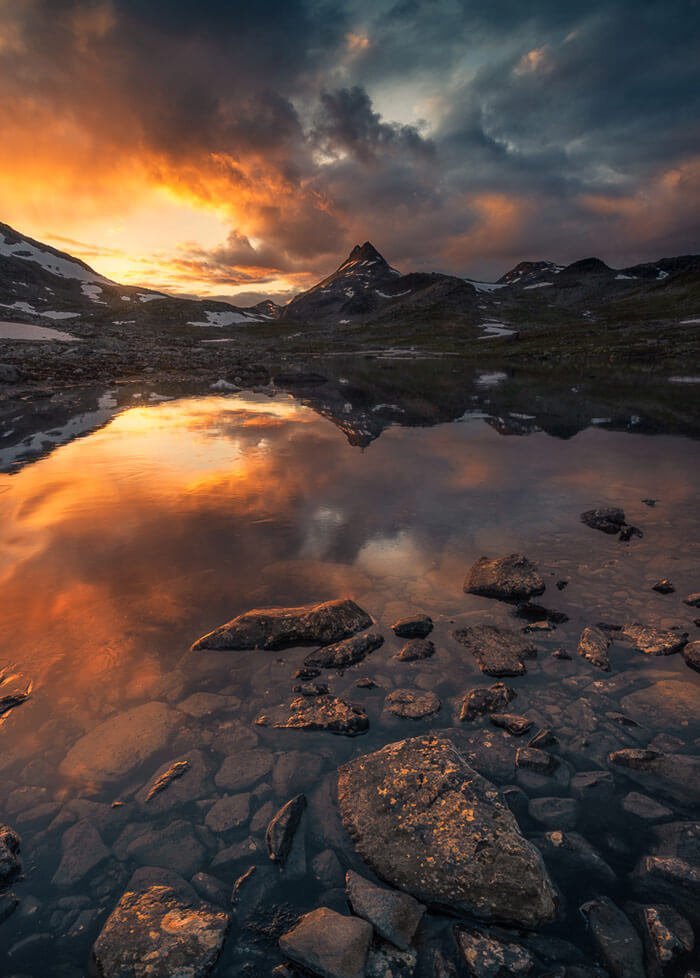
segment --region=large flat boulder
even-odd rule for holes
[[[342,915],[330,909],[322,907],[302,916],[294,928],[281,937],[279,942],[282,952],[293,961],[322,978],[364,978],[367,958],[373,933],[372,926],[366,921],[359,918]]]
[[[633,691],[623,697],[620,704],[623,712],[641,724],[667,732],[687,734],[688,728],[692,728],[700,724],[700,698],[693,683],[679,679],[662,679],[645,688]]]
[[[424,903],[484,919],[533,928],[555,917],[554,890],[539,852],[525,840],[497,788],[471,768],[453,740],[447,737],[423,736],[400,741],[348,763],[339,769],[338,792],[342,820],[362,857],[380,877]]]
[[[519,601],[544,593],[545,584],[534,564],[521,554],[514,553],[504,557],[491,559],[483,556],[472,566],[464,582],[464,592],[509,601]]]
[[[537,648],[526,636],[513,630],[485,624],[467,627],[454,632],[454,638],[470,652],[475,659],[481,671],[487,675],[495,677],[516,676],[524,674],[526,670],[524,659],[537,657]]]
[[[628,623],[623,626],[620,637],[624,641],[631,643],[636,650],[652,656],[666,656],[680,652],[688,642],[688,633],[678,629],[662,629],[637,623]]]
[[[187,899],[170,886],[154,885],[141,892],[130,890],[124,893],[105,924],[93,948],[94,959],[100,978],[172,978],[177,975],[189,978],[204,978],[211,972],[221,951],[228,927],[228,915],[210,905]]]
[[[192,650],[239,650],[258,649],[273,650],[291,646],[312,644],[325,645],[337,642],[369,627],[372,623],[371,617],[351,599],[345,598],[297,607],[256,609],[247,612],[206,634],[192,645]]]
[[[65,777],[84,780],[107,781],[120,779],[166,745],[171,735],[182,723],[182,715],[161,702],[154,701],[117,714],[97,726],[79,739],[60,764],[60,771]]]

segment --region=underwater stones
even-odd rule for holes
[[[484,919],[535,927],[555,916],[554,890],[539,852],[521,836],[516,821],[493,784],[472,769],[452,739],[426,736],[400,741],[343,765],[339,770],[338,792],[341,817],[361,856],[381,878],[427,904],[437,904]]]
[[[551,776],[556,772],[560,765],[560,761],[556,756],[541,749],[532,747],[526,747],[517,749],[516,760],[516,764],[518,768],[528,770],[544,776]]]
[[[691,683],[673,679],[657,681],[649,686],[627,694],[621,700],[621,708],[639,723],[669,732],[685,733],[689,725],[700,723],[700,698]]]
[[[610,753],[608,757],[609,764],[620,770],[628,777],[683,805],[689,806],[700,804],[700,756],[673,754],[646,749],[625,748]]]
[[[266,842],[269,859],[283,866],[291,850],[296,832],[307,804],[304,794],[299,794],[280,808],[270,821],[266,831]]]
[[[369,720],[366,713],[359,705],[350,704],[329,694],[312,698],[299,697],[290,704],[290,713],[287,718],[274,723],[274,728],[304,730],[324,730],[334,734],[353,736],[364,733],[369,727]]]
[[[571,878],[582,873],[596,877],[600,881],[611,885],[616,879],[616,875],[610,866],[599,853],[583,836],[576,832],[557,829],[546,833],[541,837],[537,837],[533,840],[542,853],[549,869],[565,878]]]
[[[222,948],[228,927],[228,916],[208,904],[188,899],[168,886],[154,885],[141,892],[126,891],[105,924],[93,948],[94,960],[101,978],[122,978],[127,975],[136,978],[170,978],[176,974],[193,978],[206,978],[213,968]]]
[[[611,641],[608,635],[597,626],[588,626],[583,629],[580,637],[578,647],[578,654],[592,664],[604,671],[610,671],[610,664],[608,651]]]
[[[546,586],[535,565],[522,555],[515,553],[504,557],[491,559],[482,557],[472,566],[464,582],[464,592],[509,601],[523,600],[543,593]]]
[[[622,800],[622,807],[624,811],[637,817],[649,822],[654,822],[670,818],[673,814],[672,810],[646,795],[634,791],[628,793]]]
[[[161,774],[155,777],[148,789],[145,799],[146,803],[150,802],[154,797],[164,790],[175,781],[183,776],[190,769],[191,764],[188,759],[172,762]]]
[[[571,777],[570,787],[572,796],[584,802],[600,803],[609,801],[614,793],[614,780],[610,772],[596,770],[578,772]]]
[[[663,594],[670,594],[675,592],[675,588],[671,581],[665,578],[659,580],[652,585],[652,589],[658,593]]]
[[[365,659],[367,655],[373,652],[383,644],[384,640],[383,635],[376,633],[368,633],[360,635],[356,635],[334,644],[323,647],[307,655],[304,661],[306,667],[322,669],[344,669]]]
[[[632,875],[632,881],[635,891],[647,900],[667,902],[685,915],[696,925],[700,925],[700,866],[677,856],[646,855],[640,860]]]
[[[166,745],[172,734],[182,723],[181,715],[164,704],[156,701],[138,706],[109,718],[94,728],[77,741],[60,764],[60,773],[66,777],[75,779],[105,781],[118,780]]]
[[[585,903],[579,908],[587,921],[592,939],[606,967],[614,978],[645,978],[642,945],[638,934],[625,914],[608,897],[603,896]]]
[[[470,721],[486,714],[503,710],[517,695],[515,690],[501,682],[490,685],[472,688],[465,696],[461,705],[459,718],[461,722]]]
[[[472,978],[518,978],[530,974],[536,961],[530,951],[518,944],[498,940],[482,931],[458,926],[455,930],[455,937],[468,971]]]
[[[684,917],[668,905],[660,904],[653,906],[640,907],[637,914],[642,936],[650,978],[660,978],[666,970],[692,952],[695,946],[695,941],[692,927]]]
[[[519,676],[527,672],[523,659],[536,657],[537,649],[532,642],[521,634],[512,630],[490,625],[475,625],[454,632],[454,638],[472,654],[482,672],[493,677]]]
[[[301,917],[294,927],[280,938],[279,943],[281,951],[294,962],[323,978],[364,978],[367,958],[373,933],[372,926],[361,918],[342,915],[328,908],[321,907]]]
[[[52,880],[53,885],[65,887],[72,886],[83,878],[110,856],[110,851],[104,844],[99,832],[92,823],[84,819],[67,829],[61,840],[62,858]]]
[[[215,833],[224,833],[239,828],[247,823],[250,813],[250,794],[237,794],[233,795],[226,795],[214,802],[207,814],[205,820],[205,825]]]
[[[207,650],[235,650],[258,649],[272,650],[297,645],[313,644],[326,645],[337,642],[369,627],[372,623],[371,617],[353,601],[346,598],[297,607],[256,609],[248,611],[200,638],[191,647],[192,651]]]
[[[517,606],[515,613],[517,616],[531,623],[544,622],[549,622],[553,624],[561,624],[569,621],[569,616],[564,613],[549,609],[539,604],[527,601],[529,602],[520,602]]]
[[[408,641],[394,657],[400,661],[415,661],[424,660],[432,657],[435,653],[435,644],[430,640],[422,638],[415,638]]]
[[[346,892],[349,903],[354,913],[371,923],[378,934],[402,950],[408,950],[425,911],[425,907],[408,894],[378,886],[351,870],[346,873]]]
[[[433,629],[433,621],[431,617],[427,615],[416,615],[400,619],[394,623],[391,627],[396,636],[404,638],[412,638],[423,639],[427,637]]]
[[[528,813],[532,819],[551,828],[564,830],[571,829],[575,826],[578,816],[578,803],[574,798],[551,797],[540,797],[531,799],[528,805]]]
[[[190,877],[200,870],[206,854],[206,850],[190,822],[180,819],[168,823],[163,827],[127,826],[115,844],[114,851],[117,858],[123,861],[131,860],[143,866],[158,867],[173,871],[184,877]]]
[[[700,592],[695,592],[688,595],[684,599],[685,604],[691,607],[700,608]]]
[[[406,719],[420,719],[436,714],[441,708],[441,701],[437,695],[429,691],[425,692],[416,690],[404,689],[397,689],[388,694],[385,700],[385,707],[387,711],[398,717]]]
[[[21,841],[20,837],[14,829],[7,825],[0,825],[0,889],[4,888],[20,875],[21,871],[20,851]]]
[[[241,791],[251,787],[272,771],[274,756],[267,750],[254,748],[229,754],[224,760],[214,778],[216,785],[220,788],[233,791]]]
[[[688,641],[688,633],[675,629],[661,629],[636,623],[624,624],[619,638],[632,644],[636,650],[652,656],[667,656],[681,651]]]

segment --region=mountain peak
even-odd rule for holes
[[[384,258],[371,242],[365,241],[362,245],[356,244],[351,251],[347,259],[341,264],[340,269],[351,262],[368,261],[372,261],[384,264],[388,264]]]

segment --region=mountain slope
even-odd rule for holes
[[[430,318],[450,316],[468,316],[471,320],[476,317],[475,303],[476,293],[473,287],[460,278],[439,273],[412,273],[404,275],[390,265],[372,244],[368,241],[354,247],[345,261],[329,276],[307,291],[297,296],[283,309],[282,318],[299,322],[336,324],[343,325],[362,321],[382,322],[419,316]]]
[[[109,325],[131,324],[146,320],[165,323],[222,326],[249,324],[266,318],[259,313],[219,301],[180,299],[146,288],[121,285],[101,275],[79,259],[20,233],[8,225],[0,223],[0,319],[27,321],[63,321],[72,326],[87,322],[93,325]]]

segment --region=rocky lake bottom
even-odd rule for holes
[[[493,406],[506,375],[492,370],[476,377],[470,409],[430,424],[385,400],[366,407],[364,427],[353,423],[353,406],[273,389],[180,396],[150,392],[119,406],[109,390],[88,410],[25,437],[25,453],[10,450],[0,484],[0,571],[4,596],[0,675],[0,975],[29,978],[132,975],[251,976],[315,974],[335,978],[549,975],[561,978],[680,978],[698,968],[700,932],[700,522],[697,503],[700,463],[696,434],[644,423],[643,410],[618,427],[602,416],[555,423],[556,410],[520,397],[506,410]],[[244,618],[222,632],[219,626],[260,608],[292,608],[287,617]]]

